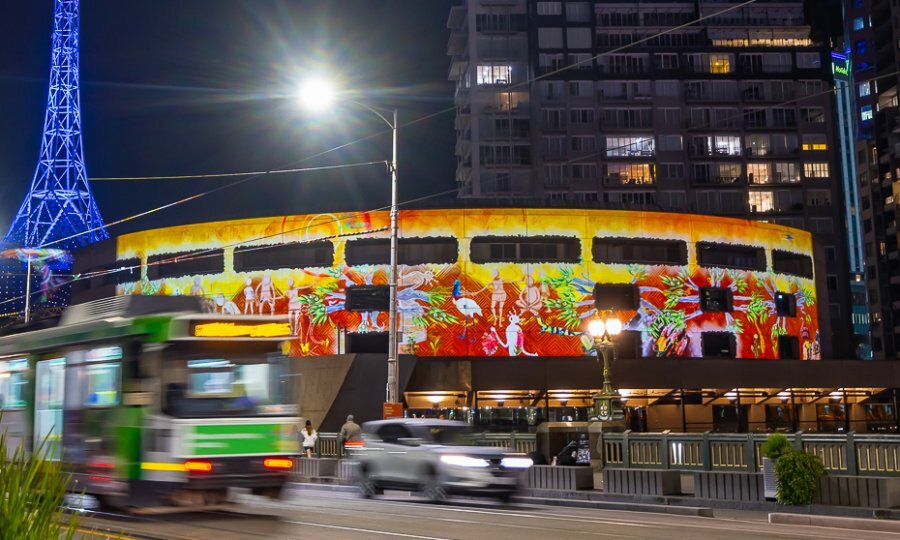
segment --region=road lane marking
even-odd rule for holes
[[[285,521],[286,523],[306,526],[348,531],[389,536],[393,536],[405,538],[411,538],[419,540],[454,540],[450,538],[425,536],[404,533],[383,531],[344,526],[331,525],[312,522],[290,521]]]

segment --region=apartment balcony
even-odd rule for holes
[[[459,81],[467,69],[469,61],[468,57],[460,55],[460,56],[452,56],[450,67],[448,71],[448,80],[455,81]]]
[[[452,31],[461,31],[464,27],[466,23],[468,12],[467,6],[463,5],[456,5],[451,7],[447,23],[447,28]]]
[[[737,187],[746,185],[746,182],[744,178],[740,176],[696,176],[691,179],[692,184],[704,186],[724,186]]]
[[[655,179],[652,177],[637,177],[609,176],[605,176],[602,181],[603,185],[609,187],[631,187],[642,188],[655,187],[656,183]]]
[[[530,129],[495,129],[482,133],[481,136],[483,140],[499,140],[522,139],[530,139]]]

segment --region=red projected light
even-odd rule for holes
[[[266,458],[263,463],[265,467],[269,469],[286,470],[293,468],[293,460],[288,458]]]
[[[208,461],[189,460],[184,463],[184,467],[186,471],[191,472],[201,472],[206,473],[212,471],[212,463]]]

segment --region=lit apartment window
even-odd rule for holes
[[[768,163],[747,163],[747,169],[748,179],[750,183],[759,184],[767,184],[771,183],[771,178],[769,173],[770,167]]]
[[[863,29],[865,26],[865,22],[863,17],[858,17],[853,20],[853,29],[858,31],[859,30]]]
[[[807,178],[829,178],[829,170],[828,163],[820,163],[803,163],[804,175]]]
[[[860,109],[860,113],[861,121],[865,122],[866,121],[871,121],[874,117],[873,113],[873,109],[871,105],[865,105]]]
[[[871,83],[868,81],[859,84],[859,97],[865,97],[871,95]]]
[[[804,134],[802,137],[802,149],[805,151],[823,151],[827,150],[827,140],[825,134]]]
[[[616,157],[641,156],[651,156],[655,155],[655,144],[652,136],[644,137],[606,137],[606,155]]]
[[[774,210],[774,199],[773,192],[769,191],[752,191],[748,193],[749,199],[749,204],[751,212],[756,213],[770,212]]]
[[[537,14],[543,16],[548,16],[561,15],[562,11],[562,2],[558,1],[542,1],[537,3]]]
[[[774,179],[776,183],[795,183],[800,181],[799,168],[796,163],[774,163],[775,172],[774,175]]]
[[[725,54],[712,54],[710,57],[710,73],[717,74],[726,74],[731,72],[732,64],[731,55]]]
[[[607,165],[607,183],[615,185],[623,185],[630,184],[637,185],[654,183],[655,174],[654,165],[650,164],[611,163]]]
[[[477,85],[508,84],[511,82],[512,66],[508,65],[479,65],[477,68]]]

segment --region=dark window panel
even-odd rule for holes
[[[776,313],[778,316],[791,317],[796,317],[796,298],[795,294],[778,291],[775,296]]]
[[[721,332],[705,332],[701,334],[702,351],[703,357],[710,358],[734,358],[735,354],[735,341],[734,337],[731,333]]]
[[[779,359],[800,360],[800,352],[799,341],[796,336],[779,336],[778,339],[779,355]]]
[[[155,255],[148,258],[148,276],[152,279],[174,278],[183,276],[217,274],[224,272],[224,253],[222,249],[196,252],[185,252],[169,254]]]
[[[765,253],[764,249],[759,247],[703,242],[697,242],[697,257],[699,266],[728,268],[755,271],[766,271]]]
[[[452,264],[458,261],[458,239],[448,237],[436,237],[434,238],[403,238],[398,240],[398,264],[408,265],[429,264]],[[390,264],[390,239],[363,239],[350,241],[346,243],[345,257],[348,265],[352,266],[372,264],[386,265]]]
[[[318,267],[329,267],[333,265],[334,255],[333,245],[329,242],[312,242],[314,243],[290,244],[285,244],[270,246],[255,246],[238,248],[234,249],[234,271],[239,272],[246,272],[295,268]]]
[[[593,261],[599,263],[638,264],[682,266],[687,264],[687,246],[684,241],[623,238],[594,238],[592,247]]]
[[[533,263],[555,262],[564,263],[579,263],[581,259],[580,254],[581,246],[579,238],[549,236],[527,237],[498,237],[487,236],[472,238],[470,252],[470,259],[475,263],[508,262]]]
[[[778,250],[773,250],[772,254],[773,260],[773,269],[775,272],[782,273],[808,278],[813,278],[813,263],[811,257],[804,255]]]
[[[389,302],[390,288],[386,285],[378,285],[374,286],[350,286],[346,288],[346,297],[345,308],[348,311],[361,312],[371,312],[376,311],[385,312],[389,310]]]
[[[714,287],[700,287],[700,306],[702,311],[707,312],[731,312],[733,309],[733,294],[730,288]]]
[[[598,311],[611,310],[636,310],[639,306],[639,289],[637,285],[631,284],[603,284],[597,283],[594,288],[593,293],[594,302],[595,306]]]

